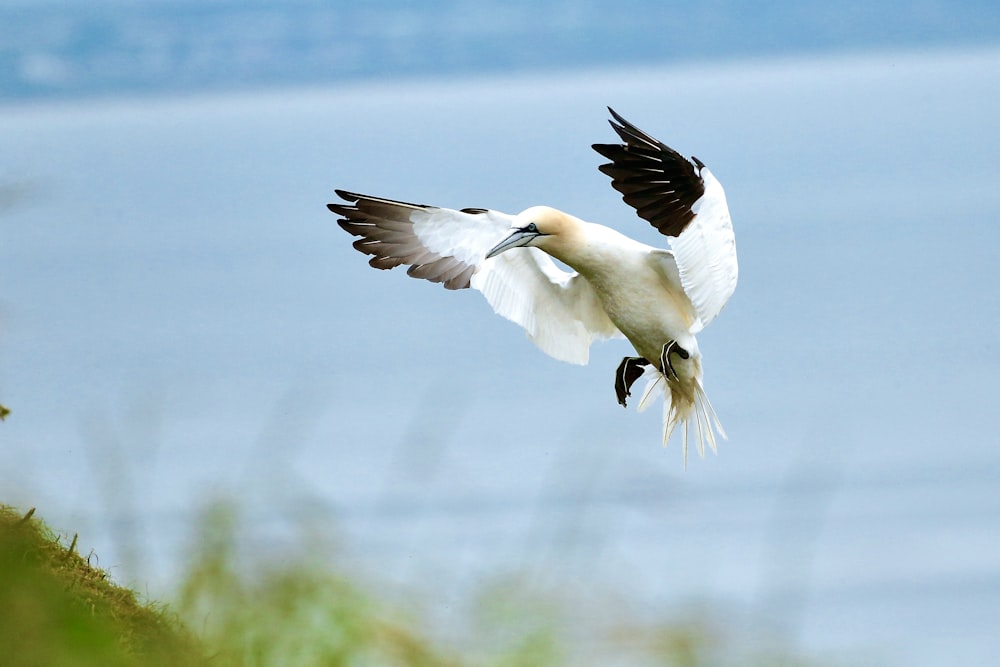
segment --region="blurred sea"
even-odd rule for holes
[[[88,97],[139,93],[235,90],[391,78],[571,70],[685,62],[714,62],[763,57],[981,47],[1000,44],[1000,6],[992,0],[844,0],[834,3],[804,3],[797,0],[771,0],[765,4],[728,0],[695,3],[657,0],[619,0],[613,5],[595,0],[446,0],[355,2],[333,0],[0,0],[0,99]]]
[[[0,427],[1,501],[38,508],[56,526],[78,531],[114,575],[167,591],[199,507],[212,497],[236,497],[258,528],[248,538],[266,548],[308,524],[331,526],[352,566],[432,595],[444,620],[463,593],[499,572],[516,570],[572,589],[610,589],[655,612],[703,602],[730,610],[737,626],[774,629],[804,651],[854,665],[993,664],[1000,658],[1000,447],[991,420],[1000,365],[997,249],[1000,245],[1000,49],[984,48],[746,59],[742,61],[360,81],[292,88],[72,99],[15,93],[0,110],[0,398],[14,412]],[[587,368],[560,364],[538,352],[515,326],[492,315],[481,297],[370,269],[324,207],[335,187],[448,206],[487,206],[513,212],[543,202],[658,244],[596,169],[602,160],[588,145],[614,138],[605,121],[608,104],[653,135],[708,164],[727,189],[740,251],[741,281],[732,303],[701,337],[709,394],[730,435],[717,457],[693,458],[684,472],[677,443],[659,447],[659,414],[624,411],[613,401],[612,370],[629,348],[623,341],[597,345]]]

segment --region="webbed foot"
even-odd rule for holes
[[[676,354],[682,359],[688,359],[690,355],[688,351],[680,346],[676,341],[670,341],[663,347],[660,358],[661,368],[663,373],[676,379],[678,376],[670,359],[670,353]]]
[[[626,408],[626,398],[631,395],[630,390],[631,386],[643,373],[643,367],[651,364],[648,360],[642,357],[625,357],[617,368],[615,376],[615,390],[619,404]]]

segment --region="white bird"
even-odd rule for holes
[[[669,239],[669,251],[643,244],[605,226],[588,222],[547,206],[533,206],[516,215],[480,208],[451,209],[414,204],[336,190],[345,203],[328,204],[343,229],[360,238],[352,245],[371,257],[370,265],[381,270],[408,264],[408,275],[442,283],[449,289],[473,288],[481,291],[496,313],[524,327],[530,339],[548,355],[567,362],[586,365],[592,340],[625,336],[639,355],[622,359],[614,377],[618,402],[624,407],[634,381],[647,374],[649,381],[638,407],[643,410],[658,386],[664,395],[663,442],[665,446],[678,423],[683,423],[683,456],[686,463],[691,422],[695,422],[697,451],[703,456],[705,441],[716,451],[714,430],[727,437],[703,389],[702,357],[695,336],[720,313],[736,287],[738,270],[734,235],[723,187],[698,158],[687,158],[640,130],[609,108],[612,126],[624,144],[593,144],[594,149],[612,162],[599,166],[629,205]],[[556,258],[575,271],[562,271],[551,258]]]

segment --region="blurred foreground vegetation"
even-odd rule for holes
[[[91,566],[87,559],[76,552],[76,538],[66,545],[30,512],[22,513],[6,506],[0,507],[0,664],[16,667],[64,667],[90,665],[122,666],[143,665],[197,665],[203,662],[203,648],[171,615],[154,605],[140,603],[133,592],[114,585],[104,572]]]
[[[170,607],[141,601],[134,592],[118,586],[76,550],[77,539],[57,536],[34,515],[0,505],[0,664],[12,667],[179,665],[312,667],[317,666],[455,666],[510,667],[616,664],[689,667],[708,665],[799,665],[806,664],[769,645],[740,648],[706,620],[654,623],[636,621],[610,600],[581,602],[541,592],[514,579],[497,581],[472,602],[465,625],[444,637],[425,627],[419,613],[386,603],[334,568],[323,548],[306,549],[302,555],[266,563],[239,552],[237,513],[222,505],[208,510],[195,537],[191,561]]]

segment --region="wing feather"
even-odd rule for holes
[[[572,363],[586,364],[593,339],[622,335],[608,318],[591,285],[578,273],[562,271],[545,252],[533,248],[518,248],[489,259],[485,254],[511,232],[514,217],[500,212],[477,208],[457,210],[395,201],[339,190],[337,194],[348,203],[329,203],[328,208],[342,217],[338,222],[345,231],[360,238],[353,243],[356,249],[371,256],[370,265],[384,270],[407,264],[409,276],[441,283],[448,289],[474,288],[482,293],[495,312],[523,327],[531,340],[550,356]]]
[[[611,125],[624,144],[595,144],[592,148],[612,162],[599,166],[600,171],[611,177],[613,187],[622,193],[624,201],[635,209],[638,215],[667,236],[682,286],[698,315],[696,330],[706,325],[718,315],[735,290],[738,276],[738,265],[731,219],[723,187],[698,158],[689,159],[636,127],[609,108],[613,118]]]
[[[693,208],[695,219],[680,236],[669,240],[681,279],[681,284],[696,310],[703,326],[709,324],[722,310],[735,290],[738,278],[738,264],[734,235],[729,212],[722,186],[706,167],[700,172],[706,184],[706,194],[696,202]]]

